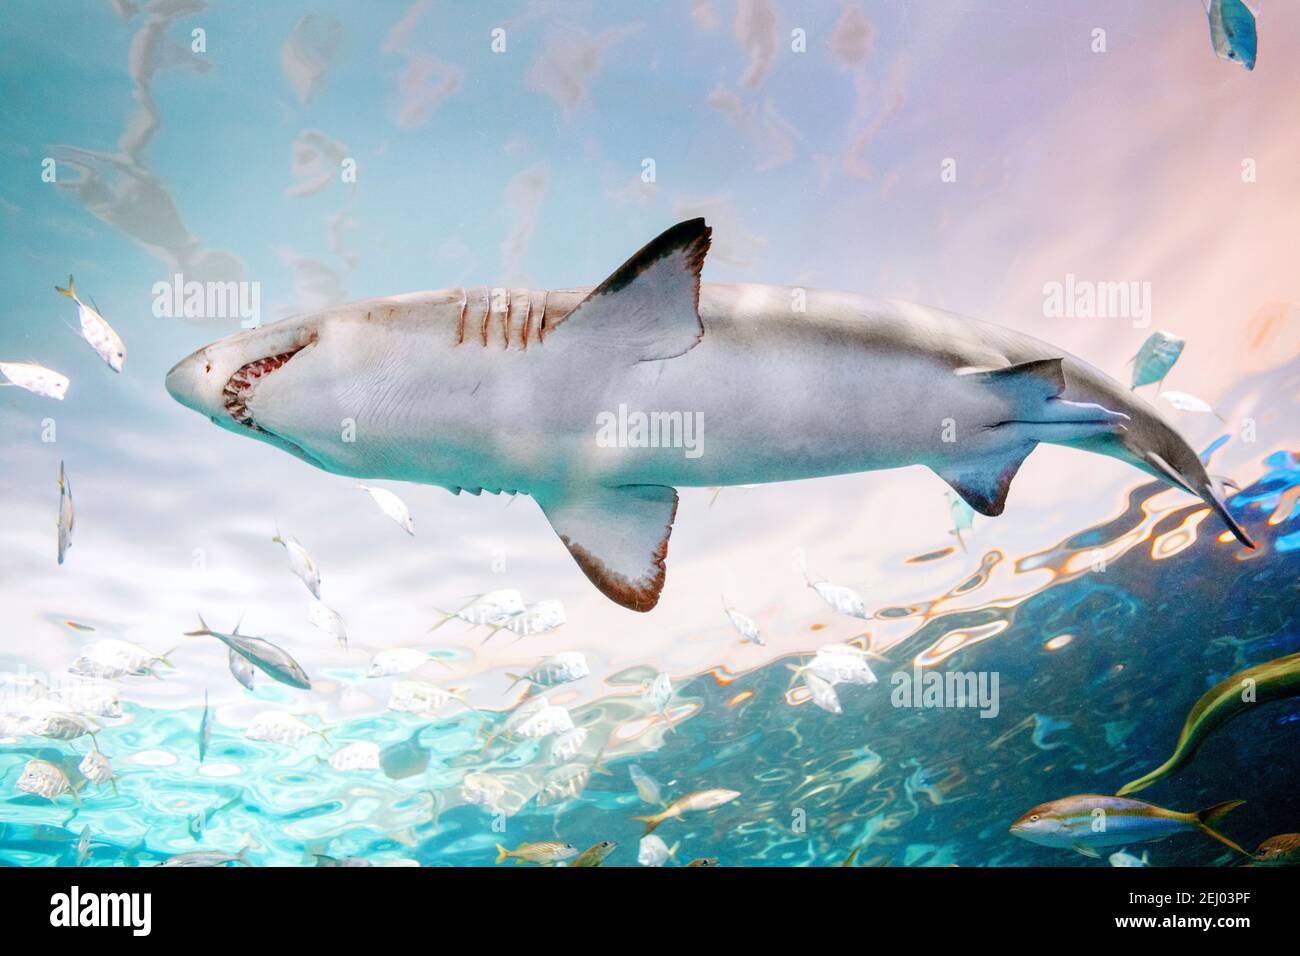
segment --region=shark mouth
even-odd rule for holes
[[[306,346],[302,345],[288,351],[256,360],[241,367],[230,377],[223,389],[224,407],[233,420],[241,425],[256,430],[261,430],[246,406],[257,385],[266,377],[286,364]]]

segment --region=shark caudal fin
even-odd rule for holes
[[[1005,403],[1005,420],[979,424],[978,450],[944,464],[931,466],[972,509],[986,516],[997,516],[1003,512],[1010,485],[1021,464],[1039,442],[1068,442],[1121,431],[1128,417],[1095,404],[1067,401],[1060,398],[1067,385],[1061,357],[1031,361],[994,370],[978,370],[958,373],[991,390]],[[959,441],[954,444],[959,450],[963,447]]]
[[[1256,547],[1254,541],[1227,509],[1224,490],[1229,483],[1223,479],[1212,479],[1205,471],[1198,458],[1192,453],[1195,465],[1190,467],[1185,455],[1180,456],[1184,461],[1184,470],[1177,469],[1158,452],[1144,449],[1140,454],[1151,472],[1171,484],[1201,499],[1212,508],[1236,538],[1245,546],[1252,549]],[[1191,452],[1189,446],[1186,451]]]

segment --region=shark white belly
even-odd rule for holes
[[[267,441],[325,470],[355,477],[413,481],[472,491],[524,493],[534,496],[584,572],[608,597],[638,611],[653,608],[663,584],[667,543],[676,507],[675,487],[763,483],[922,464],[930,466],[982,514],[1000,514],[1015,469],[1039,441],[1066,444],[1120,457],[1207,500],[1248,544],[1195,455],[1151,406],[1096,369],[1038,340],[938,310],[844,293],[763,285],[700,285],[699,276],[710,234],[701,219],[665,231],[594,290],[454,289],[369,300],[243,332],[195,352],[169,372],[167,387],[177,399],[231,430]]]

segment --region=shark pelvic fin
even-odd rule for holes
[[[673,488],[654,485],[626,485],[614,487],[589,487],[535,495],[546,517],[585,575],[610,599],[631,610],[646,612],[656,605],[665,580],[665,556],[679,497]]]
[[[1005,420],[982,423],[983,448],[966,458],[931,466],[973,510],[988,517],[1002,514],[1011,482],[1024,460],[1039,442],[1068,443],[1100,433],[1111,434],[1124,430],[1128,417],[1095,404],[1071,402],[1060,397],[1067,384],[1060,357],[1027,362],[998,369],[961,372],[999,394],[1005,401]]]
[[[1003,511],[1011,482],[1024,460],[1037,444],[1030,442],[1021,446],[1007,458],[986,457],[967,462],[958,462],[934,470],[974,511],[986,516],[999,516]]]
[[[559,341],[583,344],[598,350],[627,355],[636,362],[673,358],[691,350],[704,334],[698,311],[701,269],[710,244],[711,230],[701,217],[672,226],[638,251],[557,323],[543,325],[541,333],[544,340],[563,328]]]

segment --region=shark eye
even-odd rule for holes
[[[211,372],[212,368],[212,364],[209,360],[205,364],[205,374]]]

